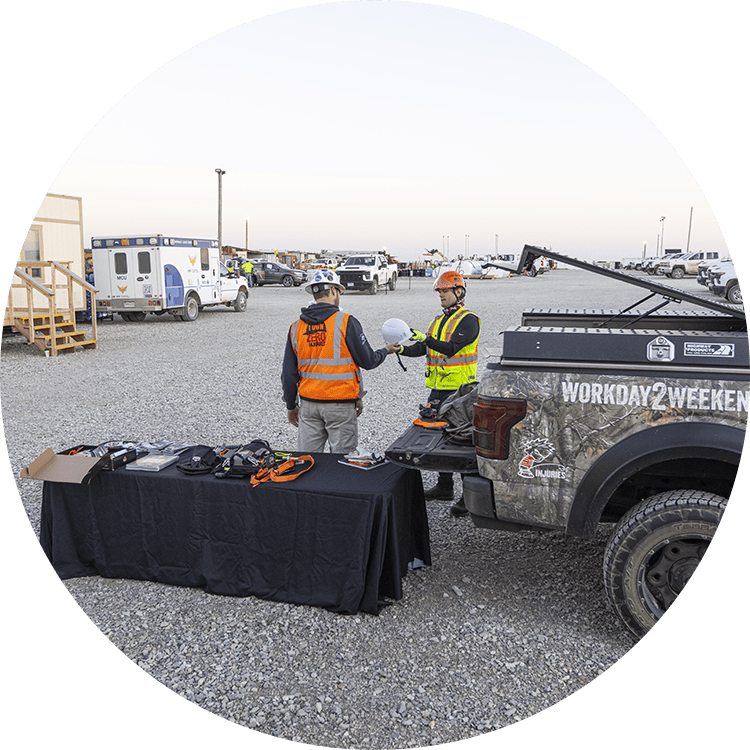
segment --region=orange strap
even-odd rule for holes
[[[309,469],[314,465],[314,459],[309,455],[302,455],[302,456],[291,458],[279,465],[273,468],[268,468],[264,467],[250,477],[251,485],[254,486],[269,480],[275,482],[284,482],[293,480]],[[294,471],[299,465],[303,465],[300,470]]]
[[[442,421],[425,421],[421,419],[417,419],[412,423],[415,425],[424,427],[430,429],[443,429],[444,427],[448,427],[448,422]]]
[[[314,459],[309,455],[303,455],[295,458],[291,458],[271,471],[271,481],[278,482],[290,481],[294,479],[311,468],[314,464]],[[297,471],[290,471],[296,468],[300,463],[304,467]]]

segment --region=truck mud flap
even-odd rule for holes
[[[459,442],[441,430],[430,429],[412,424],[385,452],[386,458],[392,462],[407,467],[427,471],[474,473],[478,472],[475,450],[473,444],[463,441]]]

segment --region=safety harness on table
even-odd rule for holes
[[[252,487],[267,481],[282,482],[291,481],[312,467],[314,461],[312,457],[308,455],[293,457],[288,453],[274,451],[266,440],[256,440],[246,445],[226,448],[219,452],[221,463],[215,471],[215,476],[222,478],[240,478],[249,477]]]
[[[290,457],[282,463],[271,468],[263,467],[250,477],[251,486],[256,486],[267,481],[278,482],[292,481],[311,468],[314,464],[314,458],[308,454],[295,457]]]

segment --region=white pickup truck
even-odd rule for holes
[[[673,257],[666,257],[662,259],[657,268],[657,273],[676,279],[682,278],[686,275],[697,275],[699,270],[699,265],[706,260],[719,260],[719,253],[715,251],[700,251],[698,252],[687,253]]]
[[[380,287],[386,287],[391,291],[395,290],[398,273],[398,265],[390,256],[381,252],[366,254],[358,254],[349,256],[344,264],[336,269],[342,284],[348,290],[369,291],[370,294],[376,294]]]

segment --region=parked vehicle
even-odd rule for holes
[[[299,286],[305,282],[307,276],[305,272],[274,261],[254,261],[254,266],[253,277],[254,285],[261,286],[271,284],[281,284],[286,287]]]
[[[741,290],[734,265],[731,261],[725,261],[711,267],[709,280],[707,284],[708,288],[714,293],[720,296],[724,296],[731,304],[741,305],[743,303]]]
[[[395,290],[398,273],[398,264],[387,254],[380,252],[352,255],[347,258],[345,263],[337,267],[337,272],[342,283],[347,290],[367,291],[371,294],[376,294],[379,289],[386,286],[391,291]]]
[[[247,307],[248,287],[244,278],[229,274],[224,264],[219,261],[218,240],[167,236],[155,234],[106,237],[91,237],[93,271],[97,290],[97,313],[119,313],[122,318],[129,321],[143,321],[148,313],[160,314],[169,313],[182,320],[195,320],[203,307],[224,304],[242,313]]]
[[[658,264],[662,257],[650,257],[643,259],[640,266],[640,270],[651,275],[655,275]]]
[[[715,251],[699,251],[684,254],[674,257],[662,259],[658,266],[658,272],[671,278],[676,279],[682,278],[686,275],[697,275],[700,263],[707,260],[719,260],[719,253]]]
[[[422,470],[463,472],[463,499],[475,526],[506,531],[557,530],[573,536],[593,537],[600,522],[615,524],[604,554],[604,586],[609,603],[627,628],[638,638],[654,625],[682,591],[708,548],[733,486],[742,451],[750,402],[750,367],[745,312],[708,297],[698,296],[637,276],[603,268],[536,247],[525,246],[519,269],[530,267],[541,256],[627,282],[670,301],[683,300],[699,305],[705,310],[669,312],[662,304],[644,313],[631,306],[618,313],[611,310],[533,310],[523,313],[520,326],[504,332],[502,352],[491,352],[477,384],[463,386],[456,396],[474,401],[473,410],[455,410],[473,415],[459,433],[444,402],[437,419],[450,423],[443,429],[414,424],[385,451],[390,461]]]

